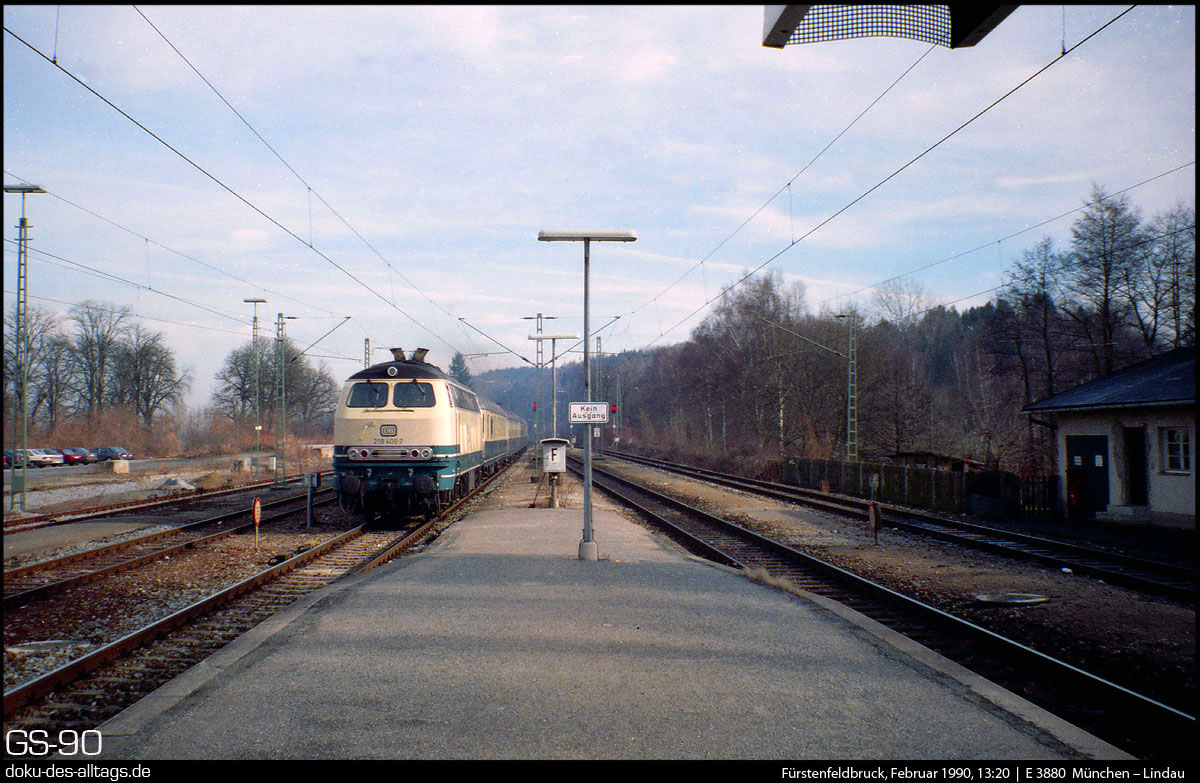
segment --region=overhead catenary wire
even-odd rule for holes
[[[1130,6],[1102,25],[1043,66],[904,164],[817,224],[729,286],[723,289],[716,299],[722,298],[795,246],[816,232],[919,161],[1002,102],[1133,10],[1137,6]],[[706,302],[645,345],[644,350],[709,306],[712,302]]]
[[[152,321],[190,328],[242,336],[244,332],[221,328],[160,318],[144,315],[138,315],[137,320]],[[35,299],[69,307],[83,307],[88,302],[72,302],[28,293],[28,299]],[[121,313],[121,310],[99,306],[92,303],[93,308],[102,312],[115,313]],[[16,296],[18,292],[12,291],[4,291],[6,295]]]
[[[140,291],[145,290],[231,320],[242,321],[242,319],[232,315],[224,313],[205,305],[185,299],[176,295],[159,290],[86,265],[36,248],[28,248],[29,252],[50,258],[68,265],[82,269],[89,273],[109,279],[132,287]],[[5,242],[14,245],[18,244],[16,240],[5,238]]]
[[[111,219],[43,187],[47,195],[133,236],[157,247],[219,273],[231,279],[249,286],[258,291],[333,315],[332,311],[311,302],[300,300],[273,289],[265,287],[230,272],[220,267],[168,246],[123,225]],[[23,182],[30,181],[4,168],[4,172]]]
[[[426,326],[393,303],[343,266],[324,253],[308,244],[305,240],[222,181],[148,128],[61,65],[53,62],[45,54],[16,34],[6,26],[3,30],[31,51],[48,62],[86,90],[94,95],[206,177],[240,201],[269,222],[302,244],[380,300],[440,341],[453,351],[458,350]]]
[[[647,302],[626,314],[632,316],[670,290],[699,267],[703,270],[703,264],[714,255],[727,243],[769,206],[782,193],[786,190],[789,198],[789,219],[791,215],[791,185],[802,175],[891,91],[921,62],[937,47],[932,45],[914,62],[815,155],[782,187],[778,190],[764,203],[695,265]],[[791,238],[795,244],[794,229]]]
[[[313,247],[312,228],[312,198],[315,197],[323,205],[373,253],[382,261],[391,273],[395,273],[433,306],[451,318],[458,318],[454,314],[439,304],[398,269],[322,196],[312,186],[258,131],[216,87],[140,9],[134,5],[134,9],[163,40],[234,114],[306,188],[308,200],[309,222],[309,248]],[[512,354],[519,356],[516,352],[497,342]],[[494,339],[480,331],[485,336]]]
[[[1013,286],[1034,279],[1036,274],[1020,276],[1014,276],[1009,280],[987,289],[946,302],[942,302],[908,314],[907,318],[915,319],[935,310],[941,309]],[[1143,238],[1138,241],[1116,248],[1111,248],[1109,252],[1114,253],[1129,251],[1174,237],[1189,231],[1194,232],[1197,225],[1191,224],[1157,236]],[[1076,258],[1071,260],[1095,260],[1095,256],[1080,259]]]
[[[378,289],[381,292],[391,300],[394,302],[403,301],[401,300],[397,300],[394,295],[391,294],[381,286],[378,285],[378,281],[367,275],[365,278],[369,283],[375,284]],[[799,184],[793,186],[789,182],[789,197],[791,194],[791,189],[795,186],[797,199],[803,198],[802,194],[802,190],[800,188]],[[455,337],[453,333],[447,334],[445,330],[442,330],[441,333],[443,335],[450,338],[456,344],[461,342],[461,338]],[[427,316],[420,313],[420,309],[419,306],[416,310],[409,308],[409,312],[413,313],[424,320]],[[716,290],[711,291],[705,290],[705,299],[707,300],[708,296],[716,293]],[[356,267],[356,263],[349,263],[348,266],[352,271],[357,271]],[[349,260],[356,262],[359,260],[358,254],[354,254],[356,255]],[[459,329],[460,332],[468,331],[468,327],[464,326]],[[302,226],[295,232],[297,233],[303,234]],[[752,259],[748,259],[748,263],[751,264],[758,263]],[[492,331],[486,326],[481,328],[486,331]],[[312,243],[311,233],[310,233],[309,240],[309,245],[313,244]],[[340,261],[341,259],[339,256],[340,254],[335,253],[334,256],[339,258]],[[247,192],[247,195],[253,196],[253,192]],[[158,283],[164,282],[160,279],[155,281]],[[213,169],[215,172],[220,173],[219,169]],[[458,308],[451,304],[452,309],[456,309]],[[636,304],[636,300],[629,303],[631,304]],[[431,325],[433,325],[432,322],[425,321]],[[230,181],[231,184],[237,184],[233,181]],[[701,266],[702,273],[705,267]],[[70,66],[69,60],[66,65]],[[709,273],[711,277],[711,270],[710,268]],[[775,204],[778,204],[778,200],[776,200]],[[269,206],[269,204],[264,204],[264,206]],[[35,40],[33,37],[29,40]],[[188,81],[186,78],[182,81]],[[353,212],[347,214],[353,215]],[[394,322],[395,319],[389,319]],[[628,325],[628,319],[625,324]],[[662,324],[659,325],[661,330]],[[794,232],[792,237],[794,240]],[[153,8],[150,12],[153,13]],[[886,169],[885,171],[881,173],[886,173]],[[477,340],[473,342],[480,342]],[[513,353],[512,350],[508,352]],[[656,303],[656,306],[660,303]],[[328,251],[328,248],[325,249]],[[219,73],[216,75],[220,75]],[[285,215],[288,213],[284,213]],[[372,267],[375,265],[371,265]],[[1065,51],[1065,44],[1064,49]],[[320,237],[317,238],[320,239]],[[411,269],[410,272],[411,275]],[[437,303],[432,303],[435,304]],[[467,335],[470,336],[472,335]],[[647,339],[649,338],[644,338]],[[310,231],[311,232],[311,228]]]
[[[1062,219],[1068,216],[1107,200],[1121,195],[1196,164],[1193,160],[1124,188],[1095,201],[1089,202],[1060,214],[971,249],[957,253],[844,294],[840,294],[820,301],[817,305],[822,305],[880,287],[889,283],[979,251],[993,245],[999,246],[1004,242]]]

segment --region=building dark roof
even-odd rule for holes
[[[1049,398],[1027,405],[1022,409],[1026,412],[1049,412],[1191,404],[1195,404],[1195,347],[1189,346],[1167,352]]]

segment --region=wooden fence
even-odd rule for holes
[[[1057,476],[1020,477],[1014,474],[1002,472],[969,473],[875,463],[785,458],[781,468],[783,483],[936,512],[988,516],[1016,516],[1050,518],[1061,516]]]

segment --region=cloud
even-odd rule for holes
[[[276,232],[270,232],[260,229],[239,229],[232,232],[231,237],[235,246],[242,250],[254,250],[266,248],[274,243]]]

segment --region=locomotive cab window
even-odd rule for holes
[[[477,400],[474,394],[456,386],[449,386],[453,406],[465,410],[479,413],[480,409]]]
[[[435,401],[432,385],[413,381],[397,383],[394,387],[393,400],[395,407],[405,408],[428,407],[434,407]]]
[[[355,383],[351,388],[347,401],[347,407],[356,408],[379,408],[387,406],[388,394],[388,384],[377,382]]]

